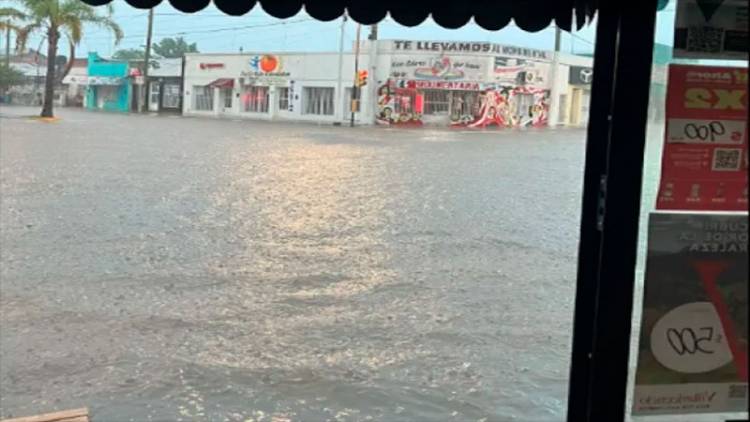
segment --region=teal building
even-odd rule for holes
[[[86,93],[86,109],[128,112],[133,90],[129,76],[129,62],[104,59],[94,52],[88,54],[88,87]]]

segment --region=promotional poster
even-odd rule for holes
[[[633,415],[658,414],[681,414],[743,411],[747,409],[748,360],[748,217],[746,213],[674,213],[654,212],[650,217],[642,318],[633,407]]]
[[[676,16],[674,40],[674,56],[680,58],[736,60],[747,60],[748,44],[748,0],[679,0],[676,5]]]
[[[683,65],[670,65],[666,110],[666,124],[661,181],[656,208],[670,210],[739,211],[748,211],[748,173],[747,94],[748,72],[746,68]]]

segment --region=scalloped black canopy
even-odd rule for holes
[[[294,16],[304,8],[305,12],[315,19],[322,21],[332,21],[345,13],[358,23],[369,25],[380,21],[389,15],[398,23],[405,26],[417,26],[429,16],[440,26],[450,29],[460,28],[472,20],[481,27],[490,30],[500,30],[513,20],[518,27],[530,32],[538,31],[547,27],[554,21],[557,26],[569,32],[572,28],[580,28],[593,18],[597,9],[599,0],[455,0],[451,1],[435,0],[213,0],[215,6],[228,15],[239,16],[249,12],[259,3],[263,10],[272,16],[283,19]],[[195,13],[207,7],[212,0],[168,0],[175,9],[188,13]],[[125,0],[134,8],[151,9],[164,0]],[[109,3],[113,0],[81,0],[88,4],[96,6]]]

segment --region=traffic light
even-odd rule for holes
[[[363,86],[367,84],[368,72],[367,70],[360,70],[357,72],[356,79],[356,86],[359,87]]]

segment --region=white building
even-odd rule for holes
[[[544,126],[550,124],[584,124],[583,115],[588,106],[587,84],[570,76],[571,69],[590,75],[591,58],[560,55],[556,74],[558,98],[551,99],[553,52],[482,42],[440,42],[397,40],[378,40],[376,49],[370,49],[370,41],[362,42],[357,69],[369,71],[368,84],[360,90],[360,107],[354,118],[360,124],[419,125],[428,124],[476,127],[497,126]],[[187,115],[229,116],[255,119],[311,121],[323,123],[342,123],[350,120],[352,86],[355,78],[355,54],[346,51],[341,58],[337,53],[259,53],[239,54],[186,54],[183,111]],[[560,112],[550,117],[550,107]],[[579,82],[572,88],[570,81]]]

